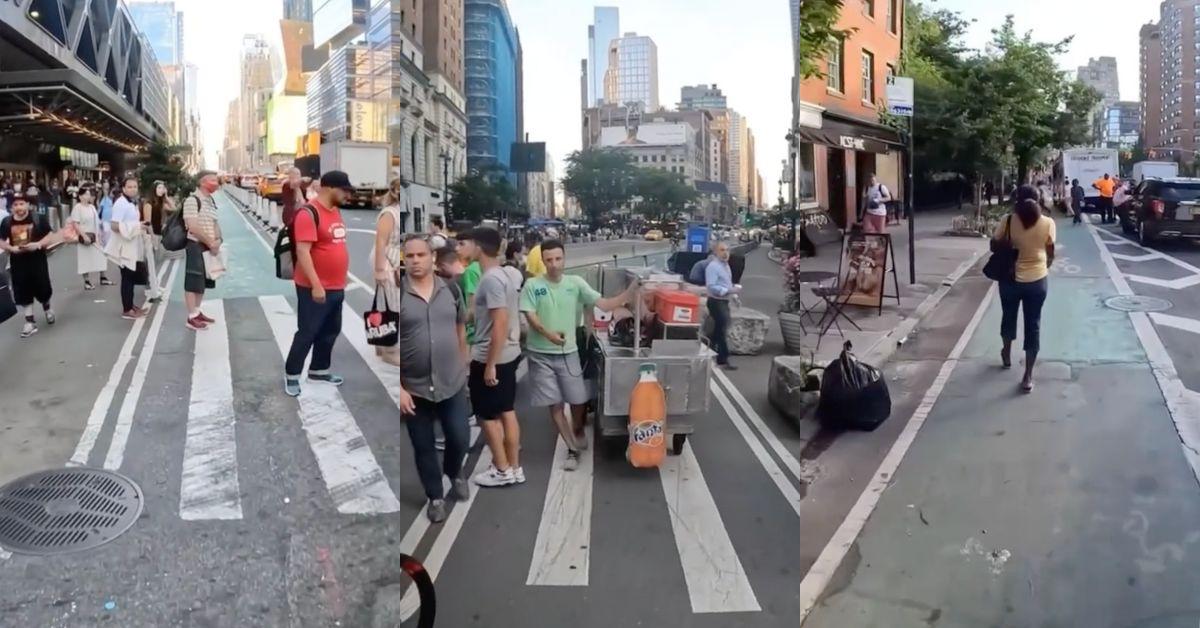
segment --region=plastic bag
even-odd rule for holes
[[[873,431],[890,416],[891,408],[890,393],[882,374],[878,369],[860,361],[853,355],[851,343],[847,341],[840,356],[826,367],[821,381],[821,393],[818,408],[818,417],[825,428]]]

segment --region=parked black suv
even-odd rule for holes
[[[1128,235],[1136,234],[1141,245],[1147,245],[1157,239],[1174,237],[1200,239],[1200,178],[1170,178],[1166,179],[1147,179],[1138,185],[1127,201],[1116,210],[1123,230]]]

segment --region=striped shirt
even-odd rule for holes
[[[202,195],[202,192],[198,192],[186,198],[183,204],[183,217],[185,221],[195,225],[195,230],[215,240],[221,240],[221,231],[218,220],[217,206],[211,195]],[[201,241],[189,228],[188,240]]]

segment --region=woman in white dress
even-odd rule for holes
[[[77,272],[83,277],[85,290],[92,291],[95,287],[90,280],[90,273],[99,273],[99,279],[102,285],[111,285],[106,276],[108,262],[100,243],[102,228],[99,212],[94,203],[95,191],[90,187],[83,187],[78,194],[78,202],[74,205],[68,221],[78,233],[77,260]]]
[[[404,223],[401,214],[401,206],[403,194],[403,183],[401,179],[395,179],[391,183],[382,200],[383,207],[378,216],[375,242],[371,256],[376,284],[385,297],[391,310],[398,310],[401,294],[397,284],[398,276],[397,271],[402,267],[402,251]],[[376,347],[378,356],[390,364],[399,366],[399,346],[394,347]],[[383,303],[377,305],[382,308]]]

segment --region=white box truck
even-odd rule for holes
[[[1069,197],[1071,182],[1077,179],[1085,193],[1084,210],[1098,210],[1097,202],[1099,191],[1092,187],[1093,183],[1107,174],[1111,177],[1117,177],[1119,173],[1119,155],[1117,149],[1097,148],[1071,148],[1061,152],[1061,171],[1064,177],[1063,183]]]
[[[1134,164],[1132,168],[1132,180],[1136,183],[1140,183],[1147,177],[1163,179],[1178,177],[1179,171],[1179,165],[1175,162],[1153,161],[1142,161]]]
[[[320,166],[322,174],[333,170],[340,170],[346,173],[356,190],[348,205],[369,208],[375,206],[375,199],[386,192],[391,176],[391,161],[390,148],[387,143],[340,141],[333,141],[320,145]]]

